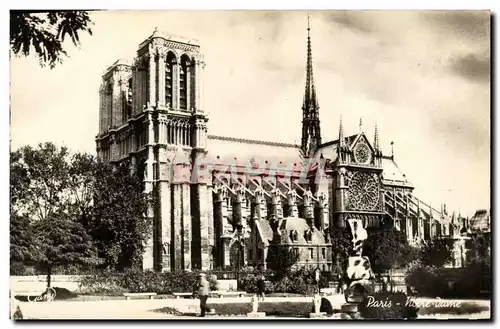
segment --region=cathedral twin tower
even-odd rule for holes
[[[208,227],[210,213],[211,197],[206,183],[191,184],[190,165],[198,153],[205,153],[208,117],[203,110],[203,73],[205,64],[197,41],[166,36],[155,30],[151,36],[139,45],[136,57],[132,66],[120,60],[114,63],[104,74],[100,90],[100,116],[99,133],[96,138],[98,157],[111,163],[130,161],[132,170],[137,171],[145,184],[145,192],[152,192],[159,201],[149,209],[148,216],[153,222],[154,229],[146,247],[143,264],[144,268],[162,270],[209,267],[210,257]]]

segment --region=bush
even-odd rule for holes
[[[97,273],[80,277],[79,285],[79,289],[81,294],[90,295],[105,295],[112,296],[121,295],[126,292],[129,292],[129,290],[121,286],[121,280],[124,273],[120,273],[109,271],[104,271]]]
[[[145,271],[138,269],[130,269],[122,273],[113,271],[103,271],[97,274],[82,277],[80,281],[80,289],[83,294],[114,295],[120,295],[126,292],[134,293],[155,292],[158,294],[170,294],[173,292],[192,292],[195,284],[197,282],[199,272],[175,271],[177,272],[162,272]],[[207,275],[211,290],[217,290],[217,281],[215,277],[211,275]]]
[[[27,266],[24,264],[20,262],[11,262],[10,267],[10,275],[13,276],[34,276],[39,274],[37,272],[34,266]]]
[[[420,263],[416,263],[408,269],[405,281],[419,296],[431,297],[458,298],[477,298],[486,297],[480,292],[485,291],[489,293],[491,286],[491,269],[488,263],[480,261],[470,263],[464,268],[457,269],[437,268],[431,266],[427,266]]]
[[[476,261],[469,264],[459,272],[457,279],[452,288],[444,297],[457,298],[479,298],[484,296],[481,292],[485,290],[489,296],[491,288],[491,269],[489,263],[481,261]]]
[[[407,304],[407,294],[400,292],[391,293],[389,292],[378,292],[365,298],[359,306],[359,310],[360,314],[363,319],[417,319],[418,308]]]
[[[313,304],[311,299],[311,302],[263,302],[259,303],[258,311],[267,313],[265,315],[274,316],[295,317],[300,316],[307,317],[311,311],[311,308]],[[252,312],[252,303],[214,303],[208,302],[207,307],[215,310],[215,313],[219,315],[237,315],[246,314]]]
[[[315,271],[302,268],[288,271],[285,275],[279,276],[275,276],[272,271],[263,272],[255,272],[250,270],[240,274],[238,284],[238,289],[251,293],[257,292],[257,287],[258,275],[263,274],[266,279],[266,283],[265,294],[284,294],[291,293],[301,295],[312,295],[317,291],[318,285],[315,280]],[[326,288],[331,280],[331,275],[327,274],[322,274],[320,277],[319,288]]]
[[[317,285],[309,280],[307,276],[304,276],[302,271],[296,271],[288,273],[288,275],[272,283],[273,292],[278,293],[292,293],[304,295],[313,295],[317,290]]]
[[[248,268],[239,273],[238,284],[238,289],[250,293],[255,293],[259,290],[257,284],[259,275],[263,275],[265,279],[265,293],[273,293],[274,291],[273,285],[271,281],[272,281],[274,277],[274,273],[270,270],[266,271],[258,271]]]
[[[441,297],[445,295],[448,289],[448,283],[444,275],[439,270],[434,267],[421,264],[420,262],[414,263],[408,268],[405,283],[415,292],[420,296],[433,297]]]
[[[57,287],[53,287],[56,293],[55,298],[55,300],[65,300],[75,298],[79,295],[65,288]]]

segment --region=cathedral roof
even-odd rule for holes
[[[407,185],[409,184],[409,182],[398,166],[393,157],[389,157],[383,156],[382,159],[383,175],[383,179],[386,181],[392,181],[396,183],[399,183]]]
[[[292,243],[303,244],[307,244],[309,243],[313,245],[318,244],[326,244],[325,238],[322,232],[315,228],[312,232],[311,242],[307,242],[305,238],[305,234],[311,229],[306,220],[302,218],[296,217],[285,217],[280,223],[279,229],[281,232],[281,243],[294,244]],[[297,232],[297,240],[292,242],[290,235],[293,232]]]
[[[269,167],[284,167],[287,169],[292,170],[294,163],[300,163],[301,159],[300,146],[293,144],[274,142],[253,140],[229,137],[215,136],[209,135],[207,141],[207,150],[208,148],[207,160],[226,165],[238,164],[246,167],[252,163],[257,163],[262,168]]]
[[[257,220],[255,221],[258,234],[259,234],[261,241],[265,244],[263,245],[268,246],[270,241],[273,239],[273,232],[268,220],[262,219],[261,220]]]

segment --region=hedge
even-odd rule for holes
[[[89,295],[120,295],[126,292],[134,293],[153,292],[160,294],[170,294],[174,292],[192,292],[195,284],[197,282],[199,272],[176,271],[174,272],[163,272],[143,271],[139,269],[132,269],[124,272],[105,271],[95,274],[81,277],[79,284],[81,293]],[[210,290],[217,290],[217,281],[215,277],[209,274],[207,278],[210,284]]]
[[[488,296],[491,289],[491,269],[489,263],[483,262],[475,262],[468,264],[465,268],[453,269],[453,277],[450,276],[450,269],[446,269],[423,265],[419,263],[415,263],[408,269],[405,281],[408,286],[420,296],[427,297],[454,298],[478,298],[485,297],[482,292],[486,291]]]
[[[315,280],[315,271],[311,271],[306,269],[301,268],[289,272],[281,278],[275,277],[271,271],[261,272],[255,272],[251,270],[246,271],[240,274],[238,282],[238,289],[251,293],[257,292],[257,283],[258,277],[261,273],[266,277],[265,294],[276,293],[290,293],[311,296],[317,292],[318,288],[318,284]],[[329,282],[333,278],[328,274],[322,274],[320,277],[319,288],[327,288]]]

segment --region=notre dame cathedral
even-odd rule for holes
[[[196,41],[162,34],[157,30],[139,45],[135,59],[131,65],[119,60],[106,70],[100,87],[99,132],[96,139],[98,157],[113,164],[129,159],[132,170],[142,176],[146,192],[152,192],[159,202],[149,208],[148,215],[154,223],[143,260],[143,268],[165,271],[184,269],[223,269],[247,266],[266,268],[269,247],[278,244],[291,246],[299,255],[299,264],[329,271],[334,257],[331,250],[330,231],[346,225],[348,218],[360,219],[365,227],[377,227],[383,216],[391,216],[396,229],[403,231],[411,243],[449,234],[457,227],[454,217],[448,215],[445,208],[436,209],[415,197],[412,185],[399,170],[393,155],[384,153],[379,142],[379,133],[376,127],[374,136],[365,136],[361,120],[358,134],[345,136],[341,119],[338,125],[338,140],[322,141],[320,125],[320,109],[316,95],[313,73],[310,29],[308,28],[301,145],[208,135],[208,118],[203,103],[203,76],[205,64],[202,50]]]

